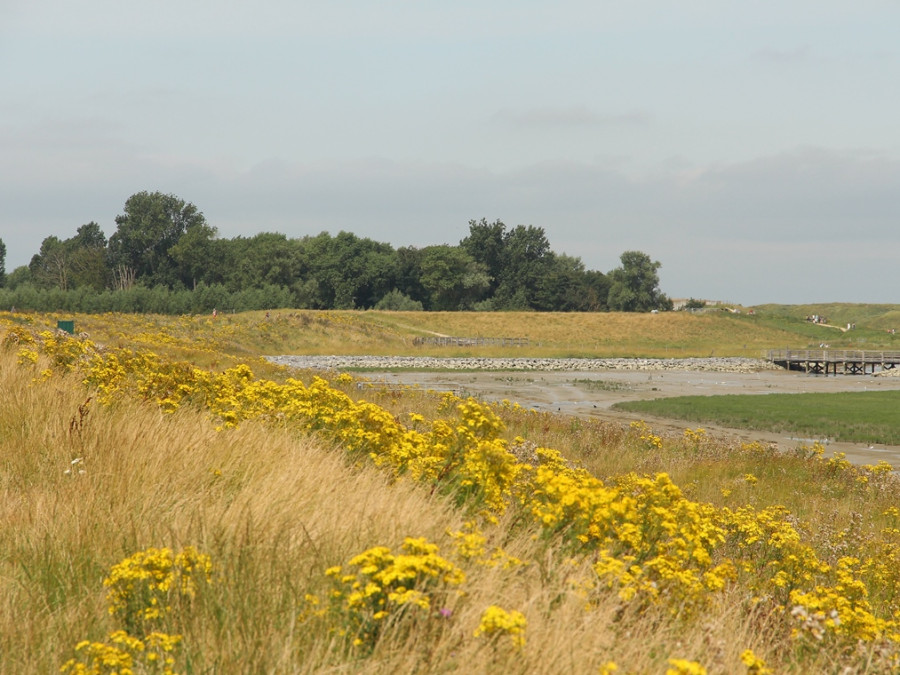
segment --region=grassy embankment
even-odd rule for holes
[[[719,309],[700,314],[681,312],[655,314],[495,313],[366,312],[285,310],[272,311],[268,321],[262,312],[219,316],[215,322],[208,316],[174,318],[127,315],[101,316],[49,316],[44,320],[75,319],[77,329],[86,331],[98,341],[133,340],[158,329],[172,336],[174,344],[248,356],[277,353],[414,355],[445,356],[607,357],[645,357],[664,358],[722,356],[761,357],[768,349],[816,347],[825,340],[834,348],[900,349],[900,336],[887,332],[900,323],[900,306],[820,305],[816,306],[768,306],[736,313]],[[529,345],[515,348],[479,347],[446,347],[412,344],[416,337],[436,336],[528,338]],[[816,313],[830,317],[831,325],[818,325],[805,321],[806,316]],[[838,328],[855,321],[857,328],[845,333]]]
[[[25,325],[55,327],[57,319],[74,319],[77,333],[86,333],[98,344],[151,348],[160,353],[213,367],[267,354],[462,356],[579,357],[676,357],[720,355],[744,355],[758,357],[767,349],[792,340],[791,332],[775,327],[761,327],[735,315],[718,313],[704,317],[680,313],[653,315],[604,314],[462,313],[320,312],[284,310],[271,312],[267,320],[263,311],[236,315],[168,317],[141,315],[16,315],[10,318]],[[529,344],[518,347],[471,346],[463,347],[415,344],[415,338],[435,335],[527,338]]]
[[[78,326],[106,345],[91,375],[100,385],[119,377],[110,360],[125,368],[124,347],[166,354],[124,374],[106,405],[97,384],[84,388],[84,374],[51,355],[70,348],[44,344],[45,352],[8,341],[0,356],[0,546],[0,665],[2,673],[54,672],[68,659],[102,645],[114,647],[113,631],[127,626],[178,672],[532,672],[595,672],[614,661],[622,673],[757,672],[740,657],[749,648],[777,672],[884,672],[897,667],[900,543],[897,481],[880,468],[860,469],[804,451],[782,456],[757,446],[727,446],[694,429],[667,439],[640,425],[625,428],[499,407],[498,440],[461,446],[466,462],[417,481],[412,473],[374,467],[368,450],[347,453],[347,445],[380,433],[374,424],[404,420],[410,429],[455,416],[445,401],[422,392],[364,392],[389,418],[350,403],[343,414],[311,410],[296,418],[258,397],[274,387],[244,379],[241,361],[283,383],[287,374],[252,358],[254,353],[298,343],[298,327],[334,347],[341,340],[367,350],[382,340],[393,345],[396,332],[360,327],[369,317],[329,315],[276,333],[256,315],[220,321],[142,317],[77,317]],[[337,565],[353,578],[352,556],[381,545],[398,554],[405,537],[422,537],[438,546],[441,560],[464,573],[465,581],[439,583],[425,571],[410,585],[433,603],[427,609],[395,600],[375,637],[348,606],[322,617],[310,597],[326,603],[337,583],[324,572]],[[195,548],[212,562],[211,584],[182,565],[179,585],[156,591],[129,576],[147,595],[129,591],[136,607],[110,614],[104,581],[117,564],[153,547]],[[490,469],[468,465],[489,448],[529,455],[537,447],[557,448],[604,483],[546,465],[553,482],[538,483],[526,470],[508,487],[503,510],[467,483]],[[336,380],[308,405],[339,399],[338,391],[359,396],[353,383]],[[538,502],[549,512],[552,491],[559,489],[569,511],[534,520]],[[490,633],[475,634],[491,605],[509,610]],[[158,591],[166,606],[159,617],[133,613]],[[707,532],[718,534],[680,558],[680,546]],[[171,357],[192,362],[210,376],[167,365]],[[580,524],[594,498],[610,507]],[[151,628],[180,642],[169,650],[168,643],[145,635]],[[164,672],[147,656],[135,655],[147,672]],[[55,317],[33,317],[28,329],[55,323]],[[410,555],[406,562],[422,569],[425,556]],[[352,426],[368,410],[364,435]],[[663,471],[682,489],[665,487]],[[528,625],[518,633],[517,611]],[[233,375],[207,379],[229,367]]]
[[[711,355],[759,357],[772,348],[814,348],[825,342],[832,348],[877,349],[900,349],[900,337],[889,331],[900,322],[900,308],[893,305],[826,304],[789,306],[769,305],[739,312],[716,310],[695,314],[682,312],[653,314],[346,312],[274,311],[267,320],[263,311],[234,316],[164,317],[129,315],[74,317],[78,328],[99,342],[127,346],[151,346],[162,353],[205,366],[221,367],[262,354],[354,354],[455,356],[594,357],[637,357],[668,358]],[[620,408],[692,422],[758,430],[785,431],[851,442],[897,444],[900,422],[892,413],[891,394],[885,403],[873,396],[861,401],[850,394],[832,394],[816,400],[812,409],[807,398],[706,398],[625,403]],[[508,348],[486,346],[452,347],[413,343],[415,338],[434,335],[528,338],[527,346]],[[828,317],[829,325],[814,324],[804,319],[814,314]],[[255,369],[274,377],[277,371],[260,362]],[[53,325],[63,315],[42,317],[45,325]],[[851,331],[840,330],[849,323],[857,326]],[[158,335],[168,338],[160,345]]]

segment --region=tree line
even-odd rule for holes
[[[107,238],[97,222],[84,223],[68,240],[48,235],[29,264],[5,274],[6,247],[0,240],[0,306],[43,311],[135,311],[173,314],[289,307],[311,309],[373,309],[444,311],[472,310],[591,311],[646,311],[671,309],[671,300],[659,290],[658,263],[640,251],[627,251],[620,256],[621,266],[607,273],[587,269],[579,258],[553,252],[543,227],[518,225],[509,229],[502,221],[470,220],[468,235],[457,244],[397,248],[347,232],[290,238],[283,234],[263,232],[249,237],[220,238],[196,206],[172,194],[142,191],[128,198],[120,215],[115,218],[116,230]]]

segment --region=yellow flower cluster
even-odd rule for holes
[[[662,438],[651,431],[647,424],[643,421],[635,421],[630,424],[630,434],[638,439],[643,447],[652,450],[657,450],[662,448]],[[699,436],[690,439],[694,441],[699,440]]]
[[[176,675],[174,668],[176,664],[175,653],[181,641],[181,636],[155,632],[150,633],[143,640],[130,636],[124,629],[110,633],[109,642],[82,641],[75,646],[76,657],[66,662],[61,668],[61,672],[73,675],[133,675],[137,673],[149,675]]]
[[[457,547],[456,553],[462,560],[471,561],[478,565],[486,567],[500,567],[504,569],[510,569],[525,565],[523,561],[509,554],[500,547],[496,547],[488,554],[486,548],[487,539],[481,530],[474,521],[469,521],[464,524],[463,529],[458,531],[448,530],[448,534],[456,541]]]
[[[818,640],[830,633],[854,639],[873,641],[884,636],[894,642],[900,642],[900,629],[897,622],[878,618],[874,613],[869,597],[868,587],[862,580],[868,571],[863,569],[863,563],[856,557],[841,557],[834,568],[833,583],[829,585],[818,585],[811,591],[791,590],[790,600],[794,607],[792,613],[797,621],[794,630],[795,635],[807,634]]]
[[[496,605],[492,605],[484,610],[478,627],[473,635],[489,638],[501,635],[509,636],[514,647],[519,648],[525,646],[525,631],[527,627],[527,620],[521,612],[514,610],[508,611]]]
[[[372,646],[386,620],[397,617],[409,611],[434,609],[436,602],[446,599],[448,587],[461,585],[465,580],[464,571],[438,554],[438,547],[422,538],[406,538],[402,546],[402,553],[394,554],[388,547],[380,546],[369,549],[349,560],[346,571],[342,566],[330,567],[325,573],[333,582],[326,609],[313,611],[314,615],[327,618],[341,626],[337,632],[343,636],[353,636],[355,646]],[[321,605],[318,598],[311,596],[306,600],[314,607]]]
[[[75,646],[76,656],[61,666],[61,672],[73,675],[133,675],[137,673],[175,675],[176,653],[183,636],[165,633],[151,628],[166,619],[171,611],[169,601],[173,596],[194,598],[198,582],[209,583],[212,573],[212,565],[208,556],[199,553],[191,547],[187,547],[175,557],[169,549],[148,549],[132,556],[113,566],[105,581],[110,614],[123,619],[127,627],[110,633],[108,642],[82,641]],[[133,636],[136,630],[146,636],[142,639]]]
[[[702,428],[692,429],[688,428],[683,431],[683,439],[687,444],[695,446],[700,444],[707,439],[706,431]]]
[[[755,655],[751,649],[747,649],[741,653],[741,662],[747,667],[747,675],[772,675],[772,670],[765,665],[765,661]]]
[[[707,675],[707,669],[697,662],[684,659],[669,659],[669,667],[666,671],[666,675]]]
[[[199,585],[212,582],[213,568],[209,556],[199,553],[194,547],[187,547],[177,554],[168,548],[151,548],[137,553],[113,566],[103,583],[106,588],[110,615],[122,617],[128,627],[141,627],[146,623],[165,618],[174,600],[187,601],[195,597]]]
[[[704,602],[709,592],[722,589],[735,574],[731,560],[714,563],[714,549],[725,540],[726,532],[714,507],[688,500],[665,473],[650,478],[631,474],[621,477],[616,486],[607,486],[584,470],[568,468],[554,451],[539,449],[538,456],[544,461],[534,470],[522,496],[522,504],[548,532],[560,532],[580,551],[595,551],[599,561],[593,566],[599,580],[607,587],[617,587],[622,600],[630,600],[639,594],[647,599],[667,599],[680,609]]]

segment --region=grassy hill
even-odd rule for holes
[[[600,329],[625,353],[681,341],[685,351],[727,353],[709,335],[741,340],[798,339],[810,328],[802,317],[760,311],[752,315],[436,315],[289,312],[218,317],[76,316],[74,320],[92,339],[69,339],[43,329],[66,317],[0,315],[0,650],[0,673],[231,673],[256,672],[655,673],[896,672],[900,658],[900,482],[886,464],[858,467],[813,445],[783,455],[758,443],[721,442],[698,428],[664,437],[638,421],[629,425],[586,421],[419,391],[359,389],[351,377],[288,373],[257,360],[258,353],[314,348],[342,353],[410,348],[415,334],[515,328],[555,346],[584,344]],[[631,350],[628,334],[646,346]]]
[[[700,313],[674,312],[655,314],[606,313],[453,313],[279,310],[271,312],[268,319],[262,311],[235,315],[180,317],[176,318],[139,315],[15,315],[12,320],[52,326],[60,319],[74,319],[77,332],[84,331],[100,343],[140,343],[144,336],[162,332],[170,338],[168,347],[201,359],[202,352],[248,356],[263,354],[350,354],[460,356],[604,357],[646,357],[669,358],[719,356],[762,357],[768,349],[817,347],[824,342],[835,348],[900,349],[900,336],[889,332],[900,317],[900,305],[844,305],[784,306],[770,305],[757,308],[717,309]],[[414,343],[416,339],[438,335],[459,337],[526,338],[529,345],[512,349],[487,346],[453,347]],[[829,317],[829,325],[815,324],[805,320],[812,313]],[[857,324],[853,331],[841,330],[848,322]]]

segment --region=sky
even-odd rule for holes
[[[360,0],[159,0],[141,3],[115,0],[0,0],[0,237],[7,246],[6,272],[28,263],[47,235],[69,238],[85,223],[96,221],[109,237],[129,195],[145,190],[173,194],[196,205],[223,238],[278,231],[292,238],[344,230],[398,247],[459,243],[473,219],[543,227],[553,251],[579,257],[587,269],[607,272],[619,266],[621,253],[638,249],[660,263],[660,289],[672,298],[701,298],[741,304],[839,302],[900,303],[900,0],[619,1]]]

